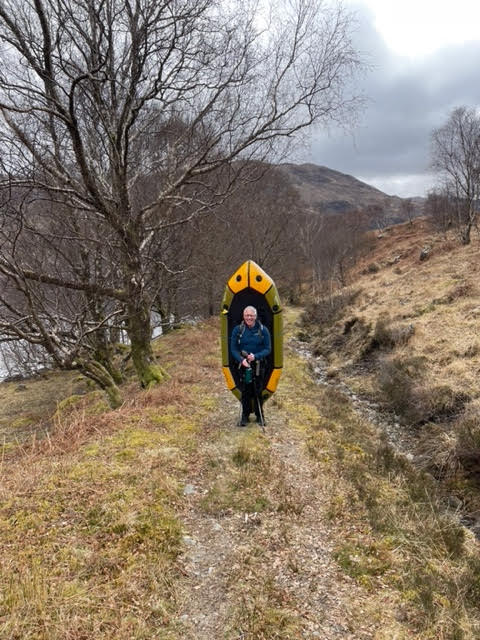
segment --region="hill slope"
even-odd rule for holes
[[[396,196],[390,196],[352,176],[325,167],[307,163],[301,165],[286,163],[278,166],[279,170],[285,173],[292,182],[306,206],[314,211],[329,214],[343,213],[372,205],[378,205],[384,209],[390,224],[405,220],[401,212],[401,203],[402,199]],[[416,216],[420,211],[420,202],[416,201]]]
[[[125,388],[128,402],[116,412],[108,411],[95,393],[62,404],[48,438],[11,449],[4,448],[1,470],[0,537],[4,554],[1,578],[0,637],[54,640],[77,638],[200,640],[334,638],[366,639],[449,638],[461,626],[467,639],[475,637],[478,576],[473,539],[438,510],[434,491],[427,486],[406,460],[388,448],[380,431],[355,410],[348,397],[332,386],[316,384],[296,341],[298,311],[287,313],[287,359],[279,390],[266,406],[268,424],[265,435],[253,424],[244,430],[235,427],[239,404],[225,388],[221,377],[217,320],[171,333],[155,342],[156,351],[172,377],[168,382],[146,392]]]

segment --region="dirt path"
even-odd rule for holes
[[[182,588],[182,605],[179,615],[180,637],[190,640],[277,638],[363,639],[380,637],[381,617],[372,609],[371,596],[340,570],[332,555],[336,540],[325,516],[322,479],[305,449],[305,436],[293,426],[280,408],[267,406],[268,425],[265,438],[254,423],[244,430],[234,427],[237,405],[225,392],[222,396],[221,409],[215,417],[216,423],[202,442],[199,454],[203,462],[189,478],[185,491],[185,553],[182,559],[185,578]],[[268,455],[269,465],[262,479],[270,507],[254,512],[240,508],[240,501],[214,513],[205,512],[205,502],[212,491],[212,479],[218,485],[228,486],[232,460],[246,438],[259,439]],[[215,461],[215,473],[208,469],[208,462]],[[382,599],[377,593],[376,605]]]

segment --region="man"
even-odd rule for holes
[[[261,393],[263,386],[263,360],[271,353],[271,340],[269,330],[257,320],[257,310],[252,306],[247,306],[243,312],[243,322],[233,328],[230,341],[230,351],[234,359],[238,362],[241,369],[242,385],[242,414],[240,426],[246,426],[253,406],[257,422],[263,424],[262,402]]]

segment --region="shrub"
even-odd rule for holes
[[[455,476],[460,469],[460,464],[457,453],[458,443],[457,437],[454,428],[447,429],[438,425],[430,425],[423,430],[417,448],[417,454],[416,459],[419,466],[424,470],[429,472],[437,479],[449,478]]]
[[[451,419],[463,410],[464,405],[469,399],[468,395],[454,390],[447,385],[439,385],[428,388],[423,381],[423,376],[425,369],[425,357],[418,357],[384,359],[381,363],[378,370],[378,381],[384,400],[397,414],[413,424],[422,424],[428,422],[439,422]]]
[[[313,325],[320,327],[332,325],[341,315],[344,310],[352,305],[362,290],[342,290],[342,291],[330,296],[325,297],[315,303],[308,306],[301,319],[304,326]]]
[[[406,325],[391,325],[391,322],[389,318],[385,316],[381,316],[377,321],[374,330],[372,342],[372,347],[393,349],[394,347],[406,344],[415,331],[414,325],[410,324]]]
[[[426,412],[422,400],[422,395],[419,383],[425,367],[425,359],[421,357],[411,357],[406,359],[396,358],[382,360],[378,369],[378,381],[384,400],[397,414],[414,423],[420,422],[425,416]]]

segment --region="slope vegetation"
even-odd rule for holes
[[[285,371],[277,392],[265,407],[268,423],[264,434],[254,423],[244,429],[235,428],[239,404],[224,387],[221,375],[217,320],[182,329],[157,340],[155,346],[172,379],[146,392],[125,388],[128,401],[116,412],[109,411],[96,393],[73,397],[58,408],[47,437],[2,447],[0,535],[3,554],[0,581],[0,637],[16,639],[167,639],[172,640],[338,638],[478,638],[479,564],[474,536],[443,511],[432,484],[388,445],[381,431],[356,411],[347,396],[328,384],[317,384],[296,339],[299,311],[288,310],[286,331],[288,343]]]

